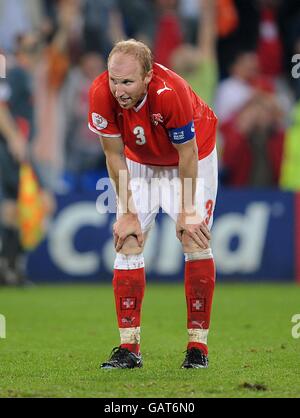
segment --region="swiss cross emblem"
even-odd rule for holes
[[[160,123],[164,123],[162,122],[164,121],[162,115],[159,113],[155,114],[153,114],[151,115],[151,119],[152,123],[156,126]]]
[[[128,297],[123,297],[125,298],[121,298],[121,309],[124,310],[134,310],[136,306],[136,298]]]
[[[205,312],[205,299],[203,298],[199,298],[195,299],[191,299],[190,301],[191,311],[194,312]]]

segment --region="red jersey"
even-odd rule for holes
[[[104,137],[123,137],[125,157],[145,165],[168,166],[177,166],[179,161],[177,149],[172,145],[184,143],[196,137],[198,147],[199,159],[203,159],[211,153],[215,146],[217,118],[213,111],[193,91],[185,80],[172,71],[158,64],[153,65],[153,78],[149,84],[147,94],[139,105],[130,109],[122,109],[110,91],[108,71],[104,72],[95,79],[91,87],[90,92],[89,126],[92,131]]]

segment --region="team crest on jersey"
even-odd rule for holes
[[[105,118],[100,115],[96,113],[92,113],[92,120],[94,125],[97,129],[101,130],[106,128],[108,124],[108,122]]]
[[[159,123],[163,123],[164,121],[162,115],[159,113],[155,114],[153,114],[151,115],[151,119],[152,123],[156,126],[158,126]]]

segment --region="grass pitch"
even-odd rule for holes
[[[135,370],[98,370],[99,363],[107,359],[111,349],[119,343],[114,307],[112,286],[41,286],[23,289],[0,289],[0,313],[6,317],[6,339],[0,339],[0,397],[76,397],[125,398],[154,397],[162,398],[241,397],[300,397],[300,339],[293,339],[291,318],[300,311],[300,288],[293,285],[232,285],[218,285],[215,295],[209,344],[210,348],[210,367],[206,370],[180,370],[186,344],[186,311],[183,285],[160,285],[148,284],[143,309],[142,337],[143,369]]]

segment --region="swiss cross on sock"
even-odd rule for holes
[[[196,298],[198,299],[193,298],[191,300],[190,298],[190,303],[191,311],[194,312],[205,312],[205,298]]]
[[[121,309],[124,310],[134,310],[136,307],[136,298],[132,297],[122,297],[121,300]]]

